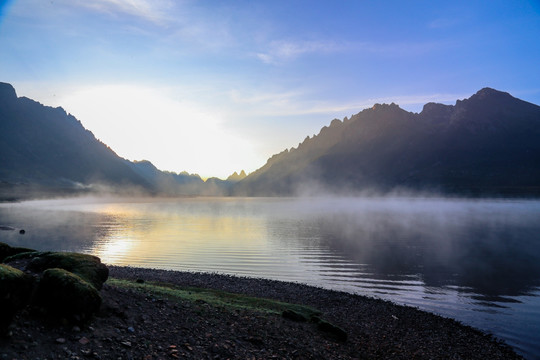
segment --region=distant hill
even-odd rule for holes
[[[159,170],[151,162],[146,160],[130,162],[126,160],[132,169],[149,183],[152,184],[153,189],[160,194],[165,195],[196,195],[201,192],[201,188],[205,186],[205,183],[198,174],[190,174],[186,172],[177,173]]]
[[[240,174],[239,175],[236,171],[227,178],[226,181],[235,182],[237,182],[242,180],[247,176],[244,170],[241,170]]]
[[[25,97],[18,98],[14,88],[9,84],[0,82],[0,197],[4,198],[30,196],[29,191],[66,194],[71,192],[90,191],[107,188],[125,191],[140,191],[154,193],[172,192],[179,193],[183,190],[194,192],[188,185],[204,183],[198,175],[166,173],[157,169],[149,162],[132,163],[120,157],[111,149],[101,142],[74,117],[68,114],[61,108],[48,107]]]
[[[484,88],[466,100],[458,100],[454,106],[431,103],[425,105],[421,113],[407,112],[395,104],[383,105],[378,104],[342,121],[335,119],[317,135],[312,138],[308,137],[296,148],[284,151],[270,158],[263,167],[252,173],[235,186],[233,193],[243,195],[290,195],[323,191],[342,193],[349,191],[390,191],[398,188],[470,195],[515,195],[540,194],[540,107],[513,97],[507,93],[488,88]]]

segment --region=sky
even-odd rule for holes
[[[306,0],[237,1],[153,0],[0,0],[0,81],[11,83],[19,96],[26,96],[48,106],[63,107],[119,155],[130,160],[149,160],[162,170],[195,173],[205,178],[215,176],[223,178],[242,169],[249,173],[264,165],[270,156],[297,145],[306,137],[316,134],[333,119],[353,115],[378,103],[396,103],[408,111],[419,112],[427,101],[454,104],[457,99],[467,98],[483,87],[491,87],[540,105],[540,0],[438,1]]]

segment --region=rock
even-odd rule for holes
[[[64,338],[58,338],[54,341],[56,341],[56,343],[60,344],[64,344],[66,341],[66,339]]]
[[[338,326],[334,325],[327,321],[314,316],[311,320],[318,324],[317,325],[318,330],[319,330],[326,333],[335,339],[339,341],[346,341],[348,336],[346,332]]]
[[[5,264],[0,264],[0,333],[3,334],[7,332],[7,329],[16,312],[24,307],[28,302],[32,289],[32,278],[21,271]]]
[[[31,259],[27,266],[27,270],[38,272],[45,271],[46,269],[57,268],[63,269],[73,273],[79,276],[87,281],[91,284],[98,290],[102,289],[102,284],[107,280],[109,271],[108,269],[101,261],[98,257],[86,254],[62,252],[35,252],[37,253],[27,254]],[[21,254],[23,257],[25,254]],[[14,259],[15,257],[9,258]]]
[[[83,321],[88,320],[93,314],[99,310],[102,300],[96,288],[82,278],[64,269],[56,268],[44,270],[35,296],[35,304],[42,307],[50,314],[65,317],[70,320]]]
[[[81,337],[78,342],[83,345],[87,345],[90,341],[89,339],[85,337]]]
[[[303,315],[293,310],[289,309],[282,311],[282,317],[293,321],[300,322],[306,322],[308,319]]]
[[[0,242],[0,262],[4,262],[7,258],[18,254],[30,252],[35,252],[36,250],[26,248],[18,247],[13,247],[7,244]]]

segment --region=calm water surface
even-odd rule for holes
[[[182,199],[81,199],[38,201],[0,205],[0,224],[26,229],[25,236],[13,231],[0,231],[0,241],[41,250],[79,251],[100,256],[105,263],[167,269],[224,273],[293,281],[387,299],[451,317],[494,334],[503,339],[529,358],[540,358],[540,201],[514,200],[462,200],[399,198],[311,198],[303,199],[271,198],[186,198]]]

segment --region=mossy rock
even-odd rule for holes
[[[102,289],[102,284],[107,280],[109,272],[108,268],[104,265],[98,257],[86,254],[62,252],[38,252],[34,253],[23,253],[10,257],[5,261],[12,261],[27,258],[31,259],[26,268],[30,271],[35,272],[41,272],[48,269],[57,268],[63,269],[73,273],[79,276],[87,281],[91,284],[98,290]]]
[[[4,260],[6,261],[4,262],[9,262],[19,260],[27,259],[31,259],[35,257],[42,256],[45,254],[49,254],[53,252],[48,251],[46,252],[36,251],[33,251],[29,252],[20,253],[10,256]]]
[[[44,308],[49,315],[57,316],[72,321],[83,322],[91,318],[93,314],[99,310],[102,300],[96,288],[79,276],[64,269],[56,268],[52,268],[44,271],[40,280],[34,300],[35,305]]]
[[[18,247],[13,247],[9,245],[2,242],[0,242],[0,262],[2,262],[7,258],[17,254],[31,252],[35,252],[36,250],[26,248]]]
[[[306,322],[309,320],[308,317],[301,313],[293,310],[291,309],[287,309],[282,312],[282,317],[293,321],[300,322]]]
[[[327,321],[316,316],[311,317],[311,321],[317,324],[317,329],[327,334],[336,340],[343,342],[347,340],[348,336],[347,332],[341,328]]]
[[[23,272],[8,265],[0,264],[0,333],[5,333],[12,319],[16,312],[24,307],[28,303],[32,290],[32,278]]]

